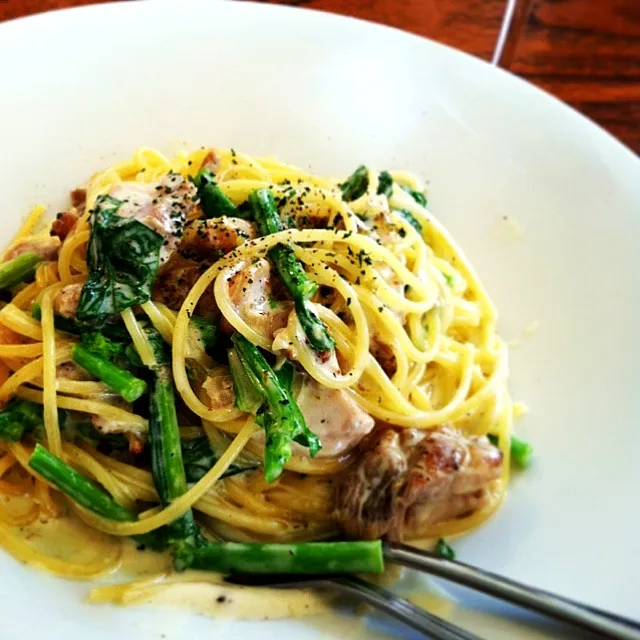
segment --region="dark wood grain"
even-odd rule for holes
[[[502,65],[564,100],[605,128],[636,152],[640,154],[640,0],[519,0],[519,19],[511,31],[501,59]]]
[[[492,57],[506,4],[506,0],[265,0],[273,4],[289,4],[356,17],[396,27],[420,35],[431,38],[488,60]]]
[[[590,79],[603,78],[640,78],[640,0],[537,0],[529,1],[530,10],[526,26],[519,35],[510,70],[523,75],[549,75],[582,76]]]
[[[613,79],[601,79],[596,82],[586,82],[582,77],[570,78],[554,76],[528,76],[529,80],[572,106],[599,124],[635,152],[640,154],[640,82],[631,82]]]
[[[501,65],[538,85],[571,104],[607,129],[635,151],[640,154],[640,0],[517,0],[514,22],[501,56]],[[439,41],[488,60],[493,56],[507,0],[262,0],[271,3],[281,3],[357,17],[392,26]],[[47,10],[110,1],[106,0],[0,0],[0,21]]]
[[[0,21],[12,19],[50,10],[95,4],[106,2],[110,0],[0,0]]]

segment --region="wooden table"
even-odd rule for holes
[[[640,0],[508,0],[263,0],[267,2],[288,4],[354,16],[390,25],[443,42],[488,60],[492,60],[570,103],[616,136],[636,152],[640,154]],[[0,0],[0,21],[51,9],[112,1],[108,0]],[[505,39],[499,38],[505,12],[509,4],[513,5]]]

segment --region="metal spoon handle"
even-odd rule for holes
[[[345,576],[327,578],[326,582],[338,590],[362,601],[392,616],[435,640],[482,640],[477,636],[468,632],[413,605],[408,601],[378,586],[355,577]]]
[[[581,627],[599,634],[603,637],[625,640],[640,640],[640,626],[632,621],[570,600],[511,580],[483,570],[458,562],[450,560],[397,543],[384,543],[384,556],[388,561],[419,570],[471,588],[476,590]]]

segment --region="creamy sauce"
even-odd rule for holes
[[[334,594],[322,594],[307,590],[292,591],[238,587],[227,585],[218,574],[198,572],[171,573],[170,555],[138,550],[131,541],[125,539],[122,543],[122,560],[116,572],[90,583],[94,588],[88,593],[88,600],[96,604],[145,605],[181,609],[222,620],[271,620],[287,618],[306,618],[313,627],[343,640],[367,639],[380,640],[401,636],[405,628],[372,611],[369,607],[349,607],[344,605],[344,599]],[[438,582],[416,572],[406,571],[391,565],[388,571],[375,579],[377,583],[396,592],[433,614],[487,637],[514,638],[547,638],[544,628],[534,629],[523,627],[518,621],[461,606]],[[118,542],[88,527],[75,517],[65,516],[55,519],[40,518],[31,525],[12,530],[39,552],[76,563],[95,561],[107,549],[111,550]],[[19,514],[25,510],[24,500],[12,499],[2,505]],[[431,547],[432,540],[423,542],[420,546]],[[350,615],[355,611],[361,616]]]
[[[134,604],[146,604],[181,607],[207,616],[252,620],[267,620],[325,614],[332,612],[331,597],[308,590],[287,591],[274,589],[237,587],[226,584],[220,575],[201,572],[172,573],[170,554],[138,550],[132,541],[123,539],[121,561],[117,571],[94,581],[95,587],[88,595],[88,600],[95,603]],[[121,543],[89,527],[73,515],[57,518],[39,518],[34,524],[12,530],[40,553],[78,564],[95,562],[105,550]],[[25,500],[15,498],[2,504],[12,512],[19,513],[25,510]]]

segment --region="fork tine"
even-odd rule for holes
[[[351,596],[399,620],[435,640],[480,640],[479,637],[460,628],[419,608],[408,601],[376,585],[352,576],[247,575],[233,574],[224,579],[229,583],[244,586],[282,588],[330,588]]]
[[[640,640],[640,628],[636,622],[581,604],[560,596],[516,582],[469,565],[454,561],[399,543],[384,543],[383,552],[386,561],[402,565],[461,584],[465,586],[559,620],[565,621],[595,633],[600,637],[624,640]]]
[[[430,637],[439,640],[480,640],[479,636],[475,635],[416,606],[407,600],[396,595],[389,591],[369,582],[350,576],[337,576],[327,579],[331,584],[388,614]]]

